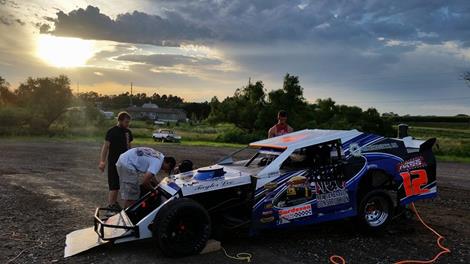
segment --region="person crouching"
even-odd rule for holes
[[[116,166],[120,181],[120,189],[121,199],[125,201],[125,208],[131,205],[140,197],[139,174],[143,174],[143,185],[147,188],[152,188],[152,181],[156,181],[156,175],[161,169],[165,172],[170,173],[175,166],[176,162],[173,157],[166,157],[161,153],[151,148],[145,147],[138,147],[129,150],[121,154],[116,164]]]

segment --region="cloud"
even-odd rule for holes
[[[9,26],[17,24],[17,25],[24,26],[26,23],[22,20],[18,18],[11,16],[0,15],[0,24],[2,24],[6,26]]]
[[[469,96],[470,90],[457,76],[470,66],[470,6],[467,1],[431,1],[411,0],[407,1],[263,0],[200,0],[196,1],[170,0],[122,1],[120,5],[103,0],[84,1],[99,7],[81,6],[68,2],[31,0],[29,4],[21,3],[21,10],[10,8],[10,14],[15,16],[7,22],[16,25],[15,34],[11,34],[11,28],[0,22],[0,71],[12,81],[23,80],[27,77],[65,73],[82,85],[104,90],[113,89],[112,85],[125,88],[132,82],[145,88],[149,93],[166,89],[182,96],[192,90],[198,98],[207,99],[216,94],[223,97],[245,84],[249,78],[263,81],[268,91],[282,87],[282,78],[285,73],[298,74],[308,100],[331,97],[341,103],[357,104],[363,107],[376,107],[381,111],[391,111],[403,113],[446,114],[469,111],[469,102],[460,100],[440,102],[435,99],[445,95],[450,97]],[[35,48],[35,33],[39,28],[41,33],[107,41],[95,41],[98,52],[87,63],[86,67],[74,69],[58,69],[49,67],[30,54]],[[413,104],[383,104],[370,102],[413,100],[419,98],[434,99],[426,109]],[[13,18],[19,18],[27,24],[21,28]],[[35,29],[30,27],[40,20]],[[29,36],[19,36],[20,31]],[[107,82],[106,86],[98,85]]]
[[[157,54],[145,55],[128,54],[117,57],[116,60],[126,61],[149,64],[157,66],[169,67],[177,65],[203,66],[212,65],[218,65],[222,63],[220,60],[211,58],[202,57],[190,56],[175,54]]]
[[[64,36],[72,36],[90,39],[111,40],[120,42],[148,44],[163,46],[174,46],[184,42],[208,43],[219,42],[250,44],[270,44],[277,41],[291,41],[326,45],[335,44],[364,49],[381,49],[385,43],[377,39],[404,41],[414,41],[414,47],[421,43],[438,44],[450,41],[457,41],[469,46],[470,31],[467,27],[470,23],[470,8],[467,1],[437,2],[431,1],[424,3],[418,0],[402,1],[369,1],[365,3],[361,1],[333,1],[329,0],[317,1],[299,0],[295,1],[269,0],[217,0],[183,1],[153,0],[149,6],[161,15],[150,14],[136,11],[130,13],[118,14],[115,20],[103,13],[96,7],[89,6],[85,9],[80,8],[67,13],[59,11],[53,23],[54,29],[43,27],[40,32]],[[50,23],[51,18],[47,18],[46,22]]]
[[[98,7],[89,6],[85,9],[80,8],[72,11],[67,14],[62,11],[57,12],[57,17],[54,21],[54,29],[51,30],[46,27],[41,26],[40,33],[49,33],[60,36],[70,36],[88,39],[104,40],[108,40],[120,42],[149,44],[161,46],[176,46],[183,42],[188,42],[209,37],[211,32],[208,29],[196,26],[190,23],[177,13],[168,11],[164,12],[164,17],[156,15],[151,15],[141,12],[135,11],[131,13],[120,14],[114,19],[100,12]]]

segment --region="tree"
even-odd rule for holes
[[[326,99],[319,99],[316,101],[315,114],[315,118],[318,124],[322,124],[326,123],[331,120],[336,113],[337,113],[337,109],[336,102],[331,99],[332,98],[328,98]]]
[[[284,78],[283,85],[282,89],[271,91],[269,94],[269,101],[270,107],[269,111],[275,117],[276,112],[282,109],[287,111],[289,116],[289,122],[295,129],[299,129],[306,128],[305,124],[314,119],[313,118],[313,113],[308,109],[308,105],[303,95],[303,89],[300,84],[299,77],[287,73]],[[275,121],[274,117],[271,122]]]
[[[102,97],[97,93],[93,91],[88,91],[90,92],[81,93],[78,95],[79,99],[83,100],[84,101],[94,103],[98,103],[100,101],[100,97]]]
[[[211,110],[211,106],[208,102],[198,103],[195,102],[191,103],[184,103],[183,108],[192,121],[201,121],[207,118]]]
[[[220,103],[216,96],[212,99],[210,104],[211,108],[211,112],[209,116],[208,121],[212,123],[223,122],[227,122],[232,123],[243,130],[251,132],[260,129],[260,128],[257,122],[259,112],[262,111],[265,106],[266,102],[265,100],[266,96],[264,85],[260,80],[255,83],[248,83],[248,85],[241,88],[237,89],[232,97],[227,97]]]
[[[5,79],[0,76],[0,105],[2,105],[2,106],[15,104],[16,100],[16,97],[14,93],[10,91],[9,86],[10,88],[10,85]]]
[[[43,131],[48,130],[52,123],[60,117],[64,113],[71,102],[73,96],[70,87],[70,81],[68,77],[62,74],[61,76],[52,78],[28,78],[26,82],[22,83],[16,91],[19,105],[28,109],[32,117],[31,128]]]

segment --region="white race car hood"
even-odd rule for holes
[[[213,191],[251,183],[251,178],[249,174],[227,167],[223,167],[224,175],[206,180],[198,180],[193,177],[198,173],[198,170],[205,169],[204,168],[167,177],[160,182],[159,187],[172,195],[176,194],[180,189],[184,197],[195,194],[209,192]]]

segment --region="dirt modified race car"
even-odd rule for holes
[[[144,239],[155,239],[164,254],[171,256],[182,256],[195,254],[203,250],[209,238],[223,235],[224,231],[245,228],[252,236],[261,230],[295,227],[350,217],[355,217],[360,225],[370,231],[377,231],[384,228],[391,220],[392,216],[408,204],[419,199],[436,197],[436,164],[432,149],[436,139],[422,141],[407,137],[398,139],[363,133],[356,130],[323,130],[316,129],[300,131],[252,143],[245,149],[222,159],[215,165],[167,177],[152,191],[148,193],[133,205],[108,218],[104,216],[107,210],[103,208],[95,209],[94,226],[67,234],[65,256],[70,256],[95,246],[109,242],[120,243]]]

